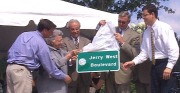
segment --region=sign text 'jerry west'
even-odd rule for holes
[[[77,66],[77,70],[79,73],[88,72],[102,72],[111,71],[115,71],[119,70],[120,67],[119,62],[119,51],[99,51],[97,52],[85,52],[81,53],[78,55]]]

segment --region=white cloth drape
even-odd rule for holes
[[[83,52],[99,51],[108,50],[119,50],[119,45],[116,39],[115,38],[114,33],[116,33],[115,27],[111,22],[107,22],[103,27],[102,25],[96,34],[92,41],[92,43],[90,43],[87,45],[83,47]]]

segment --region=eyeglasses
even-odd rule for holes
[[[125,24],[127,22],[125,21],[118,20],[119,25],[121,22],[121,24]]]
[[[141,14],[142,17],[147,17],[145,16],[151,15],[149,13],[147,14]]]

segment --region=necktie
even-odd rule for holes
[[[122,36],[122,30],[119,30],[119,32]]]
[[[153,32],[154,32],[152,28],[151,29],[151,43],[152,55],[152,62],[154,66],[155,64],[155,48],[154,41]]]
[[[75,40],[75,46],[77,50],[79,47],[78,39],[76,37]]]

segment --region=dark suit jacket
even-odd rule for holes
[[[83,74],[79,74],[78,79],[78,84],[82,84],[84,86],[89,86],[91,84],[91,80],[90,73],[81,73]],[[76,49],[73,39],[69,36],[70,37],[67,37],[63,38],[64,44],[65,42],[64,48],[65,50],[70,51],[74,49]],[[82,49],[83,47],[91,42],[90,40],[84,37],[80,36],[79,37],[79,49]],[[75,70],[76,72],[76,64],[71,65],[73,66],[68,66],[68,73],[71,77],[71,75]],[[75,81],[71,83],[70,82],[69,86],[77,86],[77,81]]]
[[[134,80],[140,83],[146,84],[150,84],[151,82],[150,75],[152,63],[148,60],[144,62],[135,66],[135,71],[133,77],[134,75]]]
[[[135,66],[135,70],[133,72],[134,81],[139,82],[137,83],[150,84],[151,81],[150,76],[150,75],[152,64],[150,61],[151,60],[148,60],[144,62]],[[142,41],[142,35],[140,41],[141,43]]]

